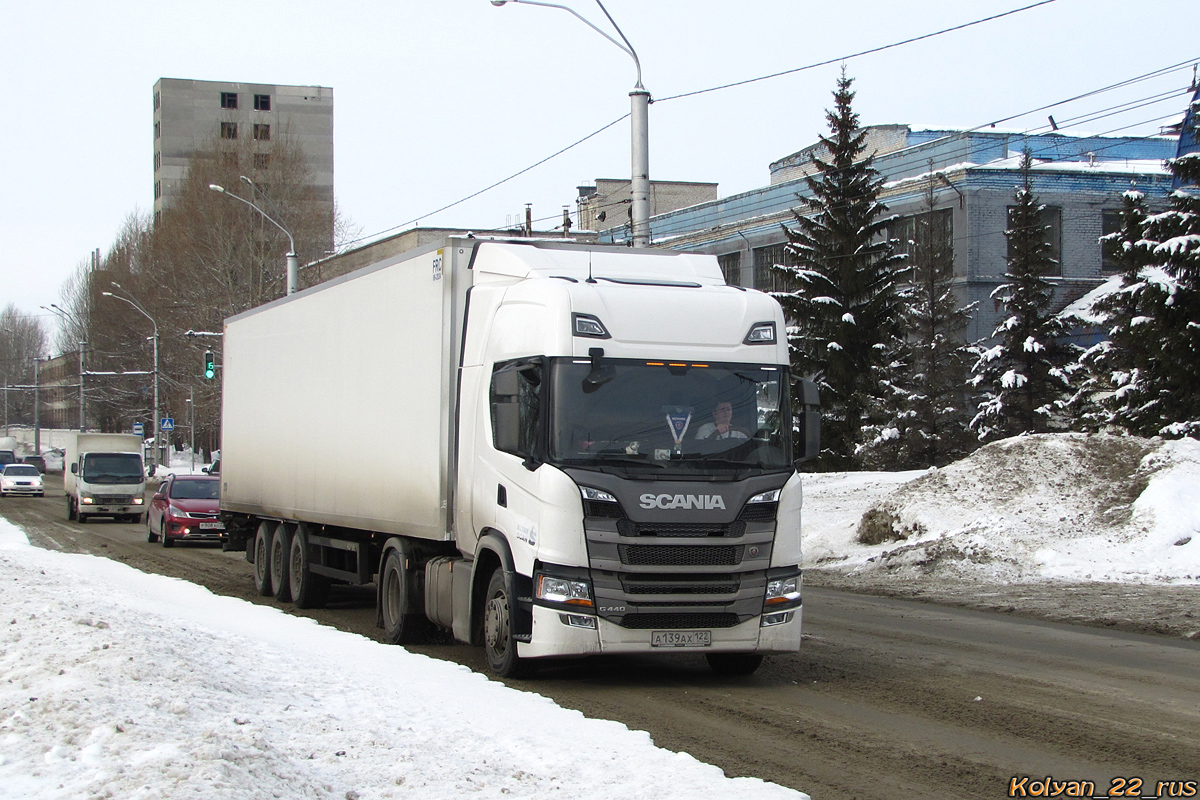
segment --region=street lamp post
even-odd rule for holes
[[[288,295],[295,293],[298,287],[298,258],[292,234],[281,224],[252,202],[235,194],[216,184],[210,184],[208,188],[212,190],[237,200],[249,206],[282,231],[287,237],[289,241],[289,251],[286,256],[286,291]]]
[[[153,411],[154,449],[152,453],[151,467],[155,467],[160,463],[159,452],[161,445],[161,440],[159,398],[159,335],[156,321],[151,316],[139,303],[130,298],[108,292],[102,292],[102,295],[123,301],[137,310],[151,321],[154,332],[152,337],[153,345],[153,364],[154,386]],[[112,286],[127,292],[117,282],[112,282]]]
[[[649,162],[648,109],[651,94],[643,87],[640,61],[632,46],[600,0],[595,0],[625,44],[619,42],[571,8],[563,5],[535,0],[490,0],[493,5],[499,7],[511,2],[560,9],[570,13],[619,48],[633,59],[637,73],[636,84],[630,93],[631,103],[631,210],[633,247],[648,247],[650,243],[649,208]]]

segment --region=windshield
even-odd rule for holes
[[[215,480],[175,480],[170,491],[170,496],[175,499],[219,499],[219,482]]]
[[[132,453],[94,453],[85,455],[82,476],[86,482],[98,484],[117,484],[140,483],[143,479],[142,459],[139,455]]]
[[[557,359],[552,362],[550,457],[552,463],[581,468],[652,471],[670,477],[732,472],[790,470],[792,466],[787,368],[761,365],[646,362],[624,359]]]
[[[32,466],[18,465],[9,465],[4,468],[3,473],[6,476],[37,476],[40,474],[36,467]]]

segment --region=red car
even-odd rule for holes
[[[196,541],[219,542],[224,531],[224,524],[218,519],[219,503],[219,477],[204,475],[172,475],[165,479],[151,500],[147,514],[147,541],[152,543],[160,540],[164,547],[172,547],[176,541]]]

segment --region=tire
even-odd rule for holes
[[[753,674],[759,667],[763,660],[763,655],[751,653],[711,653],[705,655],[710,667],[717,674],[729,676],[743,676]]]
[[[88,520],[86,515],[77,510],[76,513],[76,521],[80,524],[86,524]]]
[[[253,541],[254,567],[254,579],[255,587],[261,596],[269,596],[274,593],[271,584],[269,558],[271,543],[275,529],[275,524],[264,521],[259,524]]]
[[[164,548],[169,548],[175,546],[175,541],[168,536],[165,529],[165,521],[160,524],[160,529],[159,533],[161,542]]]
[[[68,513],[67,517],[68,521],[75,521],[77,517],[77,514],[74,502],[71,498],[68,498]]]
[[[513,631],[513,606],[515,601],[502,569],[498,567],[491,576],[485,595],[483,611],[483,644],[490,671],[498,677],[507,678],[527,677],[532,671],[531,663],[517,655],[517,643]]]
[[[420,602],[416,600],[416,589],[411,571],[405,569],[406,555],[398,549],[389,549],[381,569],[378,588],[380,608],[380,620],[388,642],[399,645],[419,643],[427,638],[429,631],[429,623],[424,617]]]
[[[273,595],[278,601],[286,603],[292,600],[290,580],[290,548],[295,528],[294,524],[282,523],[276,528],[270,547],[269,565]]]
[[[158,540],[158,536],[154,533],[147,518],[147,543],[156,543]]]
[[[300,524],[293,534],[289,551],[289,565],[290,593],[296,606],[303,609],[314,608],[324,608],[327,603],[331,585],[331,581],[327,576],[316,574],[310,571],[309,542],[308,530],[306,524]]]

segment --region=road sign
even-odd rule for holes
[[[137,435],[144,435],[144,426],[141,422],[133,424],[133,433]]]
[[[160,420],[160,430],[165,431],[171,431],[175,428],[173,418],[164,418]]]

